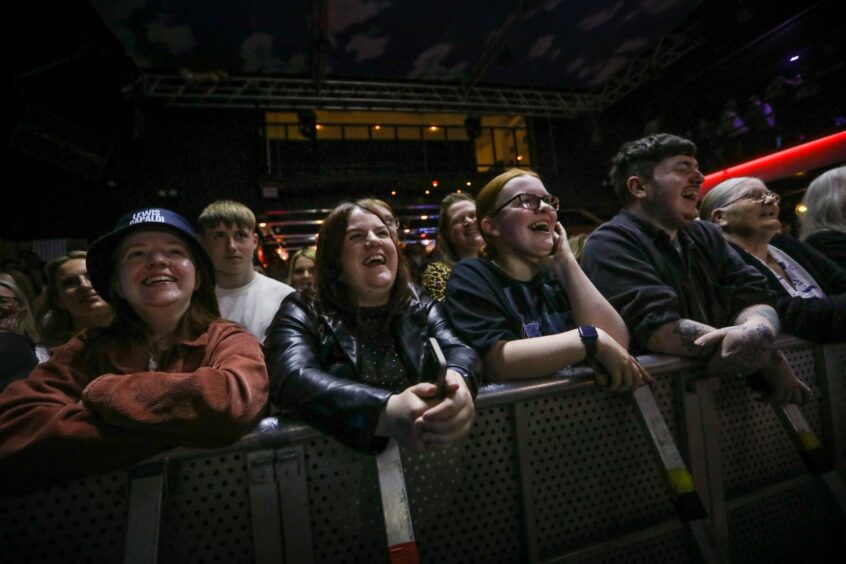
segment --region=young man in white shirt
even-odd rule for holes
[[[253,268],[253,255],[258,243],[258,236],[255,231],[256,221],[253,212],[241,203],[227,200],[219,200],[207,206],[199,216],[199,221],[203,244],[211,258],[215,269],[216,292],[222,317],[241,324],[263,342],[267,329],[282,301],[294,288],[258,273]]]

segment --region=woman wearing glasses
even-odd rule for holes
[[[782,331],[816,342],[846,341],[846,272],[810,246],[780,232],[779,209],[779,196],[769,190],[759,178],[742,177],[724,181],[709,191],[700,206],[700,218],[714,222],[720,226],[726,238],[746,262],[757,269],[767,278],[770,288],[778,294],[776,309],[782,321]]]
[[[570,365],[586,360],[594,369],[597,381],[613,390],[630,390],[652,379],[627,351],[628,332],[621,318],[582,272],[569,247],[564,229],[557,221],[558,198],[549,194],[537,175],[530,171],[512,169],[496,177],[482,189],[476,200],[477,220],[485,243],[481,257],[463,260],[455,268],[448,282],[446,303],[449,317],[459,336],[483,355],[488,377],[493,381],[534,378],[551,374]]]
[[[453,268],[462,258],[477,257],[484,242],[479,231],[476,219],[476,205],[471,197],[463,193],[453,193],[444,197],[441,202],[437,236],[438,246],[443,254],[443,260],[428,265],[422,276],[422,285],[427,294],[442,303],[445,298],[446,282],[451,274]]]

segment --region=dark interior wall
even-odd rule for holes
[[[260,196],[258,180],[262,163],[260,159],[259,115],[255,112],[235,110],[162,109],[152,108],[145,111],[145,122],[138,138],[128,141],[122,152],[118,177],[126,208],[156,205],[172,208],[194,220],[208,203],[220,198],[235,199],[253,207],[257,204]]]

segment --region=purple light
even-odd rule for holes
[[[794,55],[789,58],[789,62],[794,62],[798,60],[799,59],[799,55]]]

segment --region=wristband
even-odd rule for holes
[[[592,325],[582,325],[578,327],[578,332],[581,340],[585,348],[585,360],[592,360],[595,356],[597,352],[598,334],[596,328]]]

